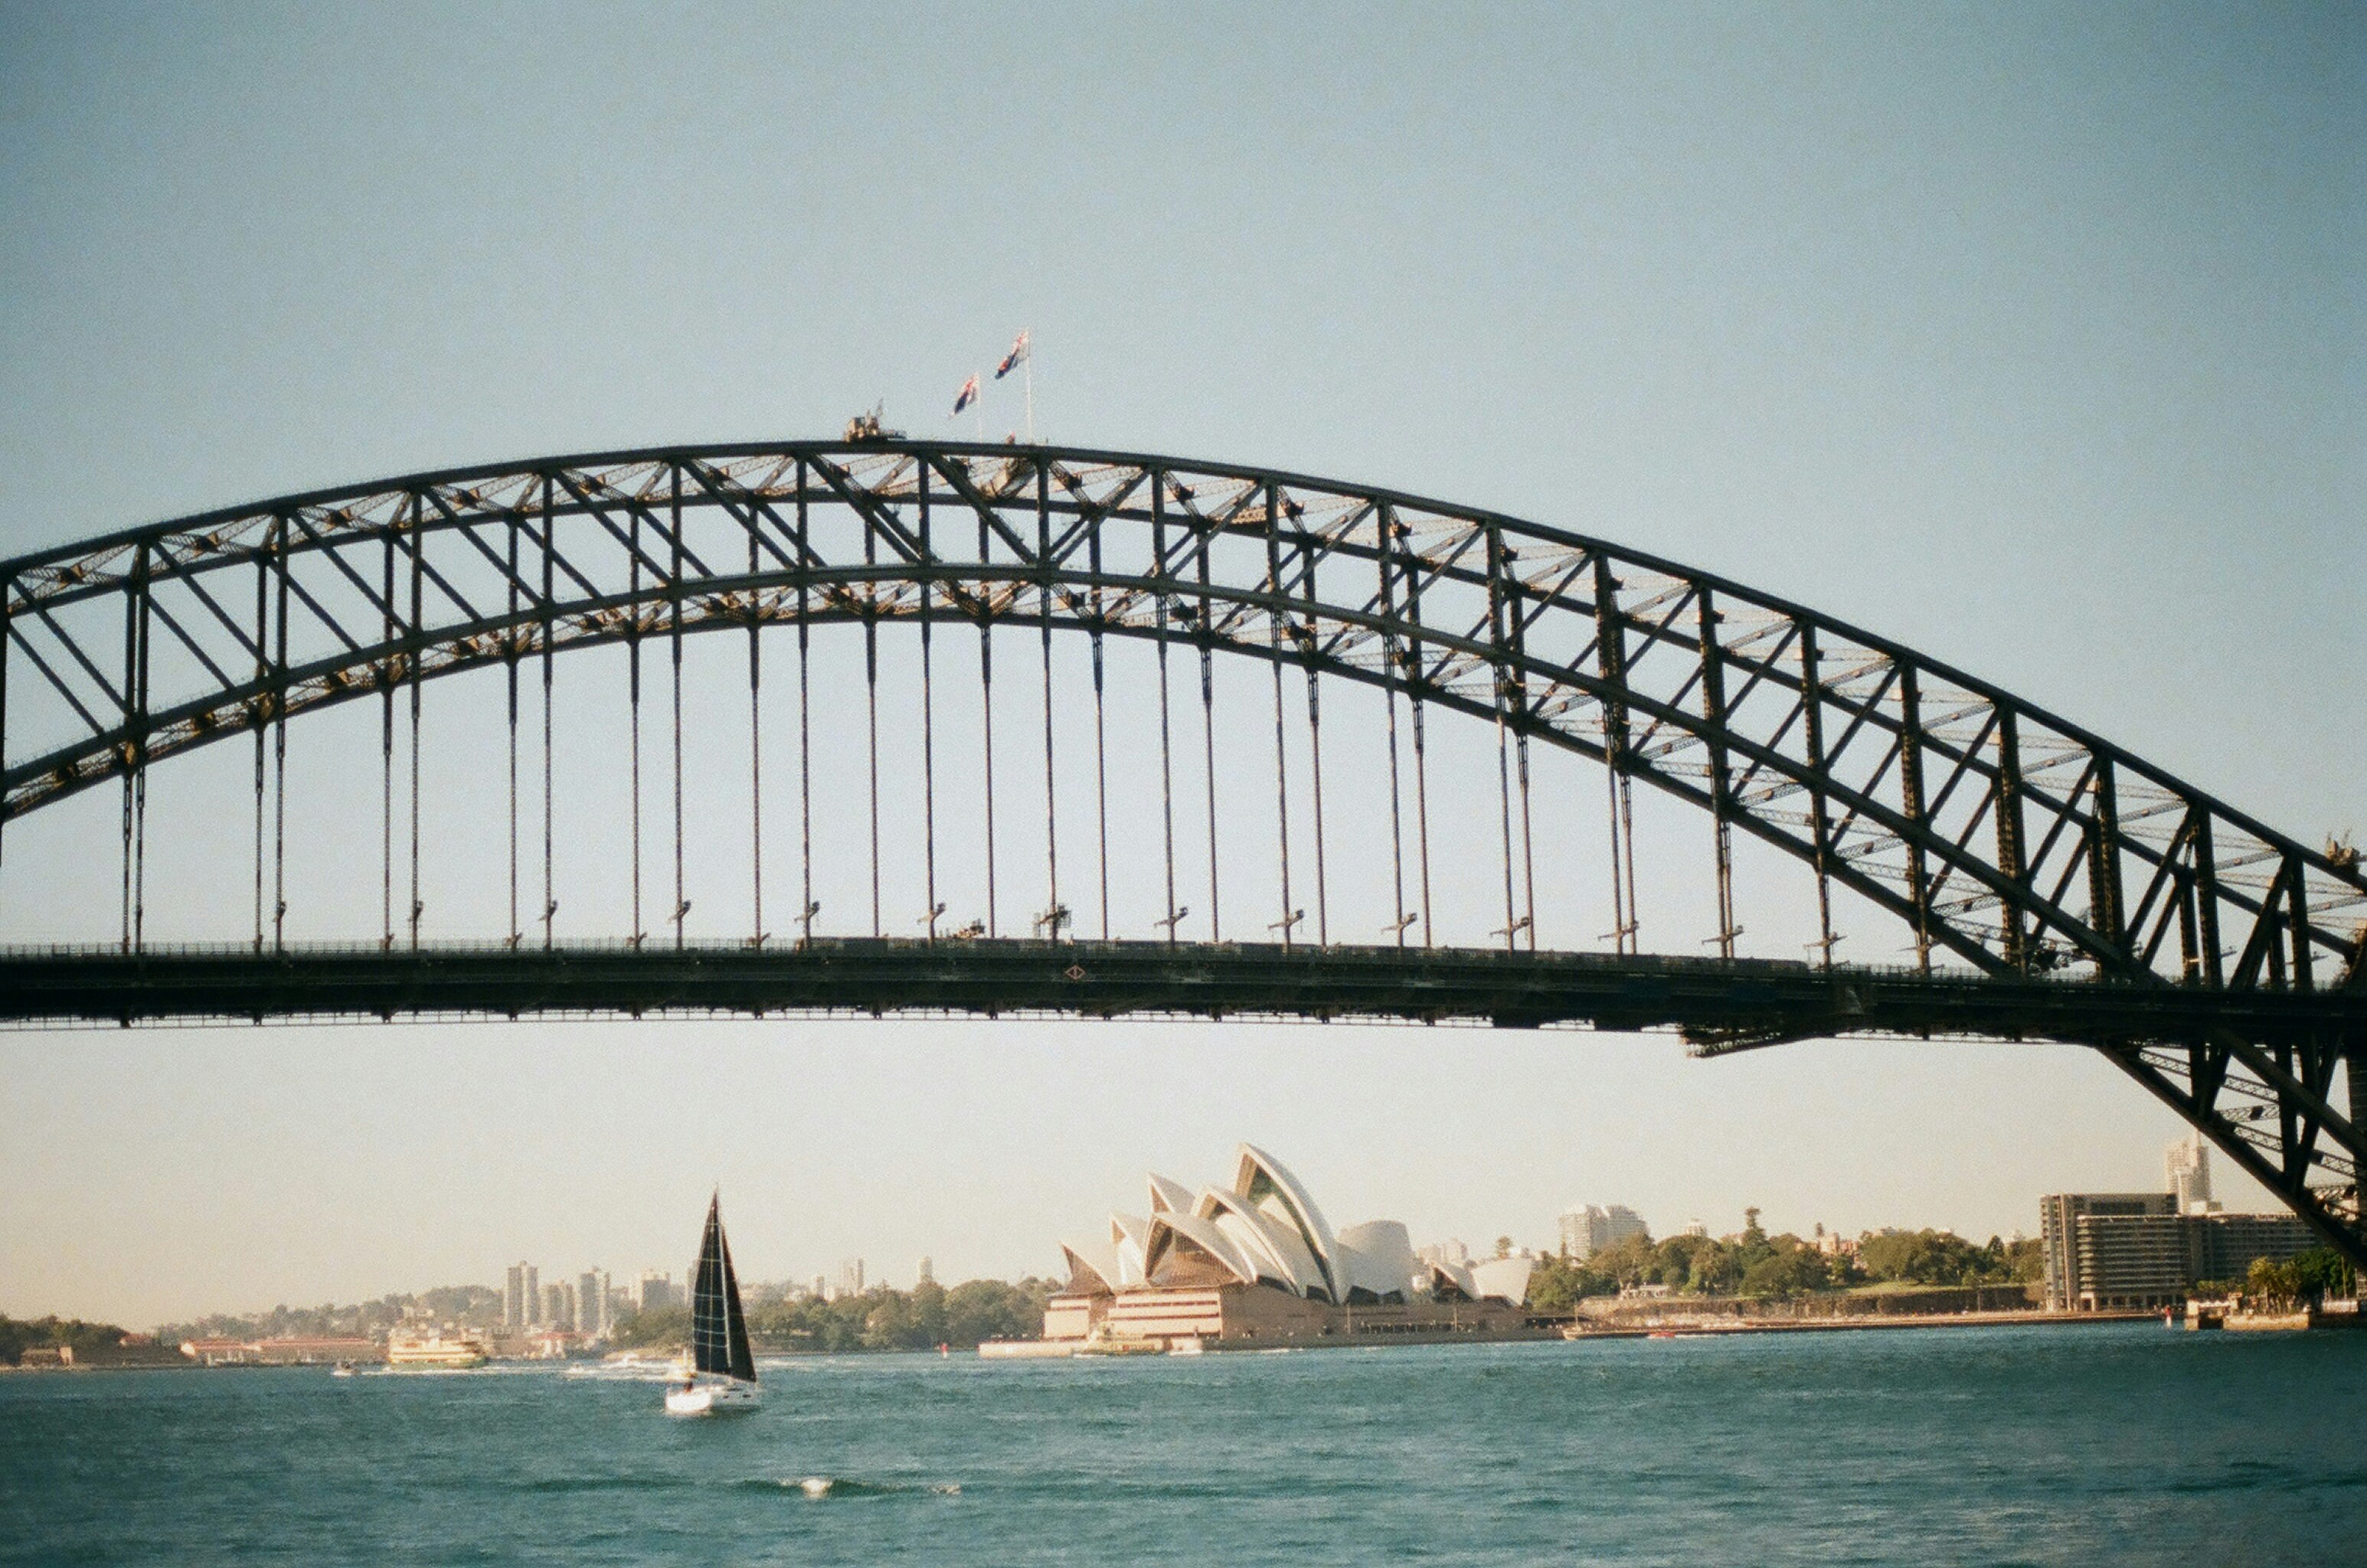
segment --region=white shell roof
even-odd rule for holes
[[[1403,1294],[1415,1289],[1415,1280],[1421,1269],[1412,1251],[1406,1225],[1397,1221],[1369,1221],[1339,1231],[1337,1239],[1348,1287],[1364,1289],[1379,1297],[1393,1292]]]
[[[1261,1271],[1271,1275],[1297,1294],[1305,1295],[1308,1286],[1325,1284],[1325,1276],[1295,1227],[1260,1210],[1239,1194],[1224,1189],[1204,1189],[1194,1210],[1196,1216],[1213,1221],[1262,1265]]]
[[[1115,1252],[1121,1279],[1116,1282],[1121,1289],[1139,1286],[1144,1282],[1147,1245],[1152,1221],[1147,1218],[1114,1213],[1109,1217],[1110,1241]]]
[[[1240,1145],[1233,1191],[1297,1228],[1321,1271],[1328,1296],[1337,1302],[1346,1294],[1334,1264],[1338,1245],[1320,1212],[1297,1179],[1267,1152],[1244,1143]]]
[[[1171,1232],[1190,1241],[1234,1275],[1240,1284],[1255,1284],[1259,1272],[1233,1239],[1223,1233],[1215,1223],[1187,1213],[1163,1213],[1153,1216],[1146,1246],[1146,1259],[1150,1266],[1150,1281],[1156,1284],[1159,1269],[1164,1261],[1161,1232]]]
[[[1182,1184],[1151,1172],[1148,1178],[1150,1212],[1154,1216],[1165,1213],[1189,1213],[1194,1206],[1194,1198],[1190,1190]]]
[[[1070,1270],[1068,1288],[1071,1291],[1083,1289],[1095,1293],[1114,1293],[1119,1287],[1119,1263],[1116,1248],[1106,1244],[1071,1241],[1060,1245]],[[1092,1291],[1095,1280],[1099,1281],[1099,1292]]]

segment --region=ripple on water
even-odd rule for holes
[[[1512,1564],[1549,1559],[1639,1563],[1968,1562],[2097,1565],[2325,1560],[2327,1543],[2367,1539],[2367,1466],[2357,1422],[2367,1403],[2367,1334],[2258,1345],[2141,1325],[1698,1341],[1399,1348],[1072,1366],[912,1358],[803,1358],[761,1410],[732,1423],[670,1423],[637,1384],[539,1376],[333,1381],[304,1371],[0,1377],[0,1563],[476,1562],[515,1560],[527,1541],[538,1561],[956,1562],[1360,1562],[1415,1559]]]

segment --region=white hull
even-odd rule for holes
[[[671,1416],[690,1416],[753,1411],[761,1404],[758,1384],[733,1379],[701,1376],[686,1386],[679,1383],[670,1385],[665,1395],[665,1411]]]

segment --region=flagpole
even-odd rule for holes
[[[985,443],[982,401],[982,389],[980,395],[972,401],[976,421],[979,442]],[[973,383],[982,386],[980,378],[982,373],[974,373],[972,379]]]
[[[1025,400],[1025,418],[1028,444],[1032,446],[1036,444],[1036,434],[1033,421],[1032,370],[1033,343],[1030,335],[1026,354],[1022,361]]]

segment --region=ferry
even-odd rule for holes
[[[464,1334],[447,1339],[439,1332],[423,1333],[397,1333],[390,1337],[387,1358],[390,1368],[398,1371],[447,1371],[468,1370],[483,1367],[490,1358],[482,1341]]]

